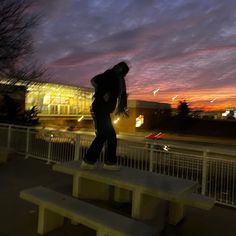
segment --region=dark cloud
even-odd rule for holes
[[[38,10],[43,12],[43,20],[35,35],[35,46],[37,58],[46,64],[51,72],[54,81],[63,82],[72,84],[89,86],[89,81],[92,76],[108,68],[118,61],[125,59],[130,61],[132,67],[128,76],[128,87],[132,96],[141,94],[149,99],[148,95],[157,87],[169,94],[184,93],[187,89],[193,92],[209,89],[231,88],[235,90],[236,84],[235,78],[236,72],[235,66],[236,62],[236,0],[230,0],[177,0],[173,1],[159,0],[146,1],[140,0],[127,0],[122,2],[113,0],[89,0],[85,1],[79,0],[41,0],[37,2]],[[167,101],[165,96],[159,96],[161,101]]]

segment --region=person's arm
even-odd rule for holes
[[[117,116],[118,115],[123,115],[128,116],[127,100],[128,94],[127,96],[126,87],[125,80],[123,77],[119,79],[119,90],[118,103],[116,111]]]

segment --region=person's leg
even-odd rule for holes
[[[117,163],[117,158],[116,154],[117,142],[116,133],[114,128],[112,124],[112,122],[110,116],[109,117],[106,122],[107,122],[108,126],[108,130],[107,143],[107,152],[105,156],[105,163],[108,164],[113,165]]]
[[[106,122],[108,126],[107,127],[108,129],[107,144],[105,159],[105,164],[103,165],[103,169],[113,171],[119,171],[121,167],[117,166],[117,159],[116,152],[117,142],[116,133],[112,124],[112,122],[110,116],[110,114],[107,118]]]
[[[95,112],[93,115],[94,123],[95,121],[96,136],[88,150],[84,158],[84,161],[90,164],[93,164],[98,160],[104,144],[107,138],[109,129],[108,130],[107,121],[107,114],[103,112]]]
[[[116,152],[117,141],[116,134],[115,130],[112,124],[112,121],[109,113],[108,115],[106,115],[105,119],[107,131],[107,137],[105,159],[105,163],[108,164],[112,165],[116,164],[117,161]]]

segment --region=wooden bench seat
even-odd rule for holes
[[[138,221],[113,212],[93,205],[75,198],[68,196],[46,188],[41,186],[28,189],[24,190],[20,192],[20,197],[39,206],[38,229],[38,233],[42,235],[46,234],[46,233],[63,225],[64,217],[71,219],[73,221],[84,225],[95,230],[98,236],[150,236],[159,235],[157,229]]]

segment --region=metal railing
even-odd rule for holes
[[[194,154],[188,153],[182,153],[178,151],[166,151],[162,149],[157,149],[155,143],[147,146],[145,143],[140,143],[129,142],[129,140],[119,139],[117,149],[118,161],[120,165],[139,169],[145,171],[150,171],[180,178],[193,180],[199,182],[199,187],[198,192],[207,196],[213,197],[220,204],[236,207],[236,155],[232,156],[232,160],[219,158],[209,157],[207,151],[200,155],[196,155],[193,149]],[[5,147],[9,150],[13,150],[26,156],[26,158],[31,157],[46,161],[48,163],[68,162],[74,160],[79,160],[84,156],[94,137],[93,135],[64,131],[52,130],[40,128],[0,124],[0,147]],[[103,150],[101,156],[100,161],[104,160],[105,151]]]

